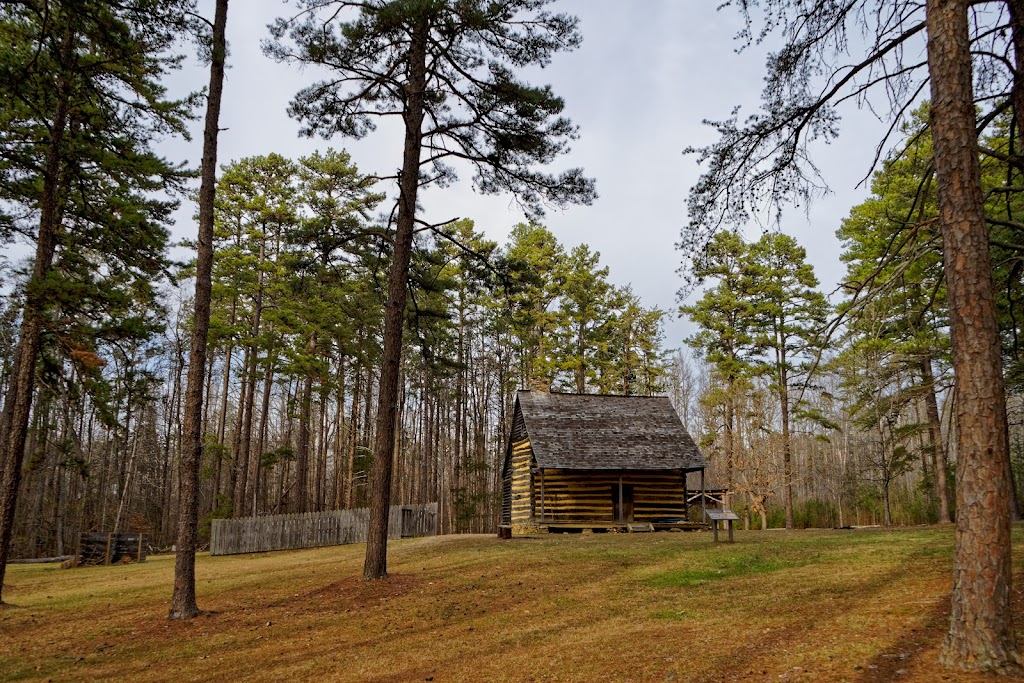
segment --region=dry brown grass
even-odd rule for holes
[[[708,533],[558,536],[507,541],[481,536],[407,540],[393,544],[387,581],[360,582],[363,546],[216,558],[199,556],[198,589],[203,616],[186,623],[166,621],[174,560],[155,556],[144,564],[62,570],[52,565],[10,566],[4,595],[13,605],[0,610],[0,680],[273,681],[691,681],[984,681],[987,677],[946,672],[934,663],[948,615],[952,528],[893,531],[739,532],[735,546],[713,545]],[[1023,601],[1017,588],[1017,623],[1024,626]],[[1023,552],[1014,567],[1024,569]]]

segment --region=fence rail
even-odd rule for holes
[[[212,521],[210,555],[226,555],[360,543],[366,541],[369,518],[369,508],[264,516],[235,519],[216,519]],[[435,535],[437,526],[437,502],[423,505],[392,506],[389,510],[389,539]]]

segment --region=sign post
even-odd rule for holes
[[[731,509],[707,509],[705,513],[707,517],[711,522],[714,538],[714,542],[718,542],[718,536],[719,522],[725,521],[728,529],[728,542],[734,542],[733,533],[733,522],[739,520],[738,515]]]

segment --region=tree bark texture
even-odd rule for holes
[[[210,317],[217,148],[226,51],[225,35],[228,0],[217,0],[213,33],[213,47],[204,131],[199,202],[199,218],[194,319],[190,345],[190,359],[186,385],[183,436],[179,473],[180,478],[174,585],[169,615],[171,619],[191,618],[199,614],[195,592],[195,557],[198,534],[199,476],[202,451],[203,403],[204,376]]]
[[[927,4],[928,53],[932,100],[931,121],[934,144],[944,262],[948,294],[955,380],[958,466],[957,471],[957,516],[950,629],[945,639],[940,660],[947,666],[965,669],[1006,670],[1018,664],[1010,606],[1011,576],[1009,488],[1010,484],[1005,399],[992,276],[979,167],[966,0],[929,0]]]
[[[408,77],[406,88],[404,154],[400,180],[400,190],[394,249],[389,276],[389,287],[384,326],[383,346],[376,423],[376,436],[371,476],[370,513],[364,571],[364,580],[386,577],[387,534],[398,404],[402,344],[408,275],[412,251],[422,138],[426,78],[427,20],[421,17],[413,29],[408,60]]]

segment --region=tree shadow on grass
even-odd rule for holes
[[[942,594],[913,614],[903,619],[903,624],[889,633],[893,640],[878,647],[879,652],[866,661],[858,661],[852,657],[841,661],[819,662],[818,666],[799,667],[780,673],[765,656],[766,652],[784,651],[809,642],[828,625],[829,621],[872,601],[878,601],[885,589],[905,576],[906,570],[901,568],[884,573],[847,590],[829,607],[815,605],[813,620],[802,617],[789,620],[785,625],[756,640],[755,647],[736,649],[729,653],[730,664],[704,679],[708,681],[743,680],[763,680],[769,677],[793,681],[844,680],[859,683],[876,683],[893,681],[979,683],[996,680],[1017,680],[983,674],[948,670],[938,663],[938,654],[949,624],[950,604],[949,594]],[[1024,624],[1024,590],[1017,587],[1014,591],[1012,609],[1017,626]],[[1024,573],[1014,577],[1015,586],[1024,588]],[[892,603],[893,610],[906,606],[898,603]],[[883,623],[877,628],[887,628]]]
[[[823,588],[815,593],[827,594],[833,599],[830,605],[816,599],[813,608],[789,619],[781,626],[761,635],[747,646],[734,649],[727,654],[729,664],[703,680],[711,681],[740,680],[765,680],[779,675],[779,680],[839,680],[894,681],[902,679],[894,673],[909,666],[910,657],[889,659],[884,652],[868,663],[858,665],[854,659],[836,661],[831,658],[779,673],[777,663],[771,661],[771,653],[787,651],[812,642],[820,633],[831,632],[829,622],[853,612],[860,606],[878,601],[880,594],[907,574],[905,568],[895,568],[845,588],[840,593],[836,587]],[[911,627],[904,636],[908,647],[927,635],[921,628]],[[906,653],[907,648],[894,645],[888,652]],[[939,615],[928,623],[945,623]],[[932,609],[937,610],[943,608],[940,599]],[[945,599],[945,609],[948,616],[948,599]]]
[[[944,667],[938,661],[939,650],[949,627],[951,608],[950,595],[944,595],[934,601],[921,620],[921,626],[908,629],[889,647],[887,652],[880,653],[864,666],[857,681],[861,683],[902,680],[976,682],[998,680],[1021,680],[997,675],[951,670]],[[1018,648],[1023,644],[1020,627],[1024,622],[1024,573],[1018,573],[1013,578],[1013,589],[1011,597],[1011,610],[1017,630]]]
[[[862,682],[894,681],[899,679],[912,680],[953,680],[944,676],[940,678],[942,670],[937,663],[937,651],[948,627],[950,611],[950,600],[947,594],[936,599],[930,607],[922,611],[918,626],[912,626],[902,632],[899,638],[865,664],[856,666],[855,670],[860,674],[856,680]]]

